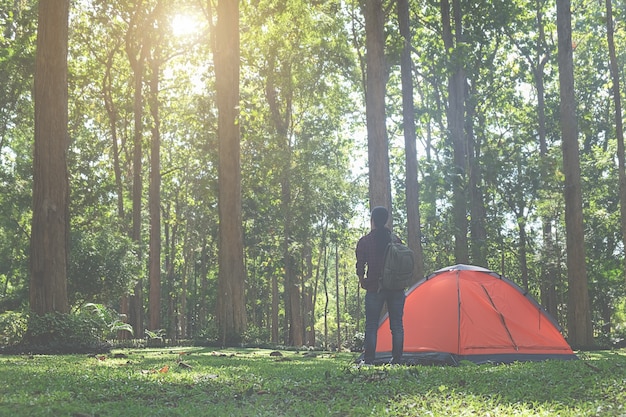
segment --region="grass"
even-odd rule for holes
[[[217,351],[203,348],[116,350],[105,356],[67,355],[55,356],[0,356],[0,416],[58,417],[117,416],[131,417],[160,416],[505,416],[626,416],[626,350],[583,353],[579,361],[524,363],[501,366],[464,364],[458,367],[377,367],[357,368],[353,366],[354,355],[346,354],[282,352],[282,356],[270,356],[270,350],[250,349],[229,349]]]

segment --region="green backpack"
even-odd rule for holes
[[[384,259],[383,273],[380,282],[382,289],[386,289],[397,290],[404,289],[411,285],[413,280],[414,260],[414,253],[409,247],[401,243],[392,241],[386,247]]]

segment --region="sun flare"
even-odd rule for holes
[[[190,15],[184,14],[178,14],[172,17],[171,24],[172,32],[174,36],[181,37],[187,36],[195,32],[200,29],[200,24],[196,17]]]

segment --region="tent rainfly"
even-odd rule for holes
[[[551,359],[567,360],[578,359],[562,335],[560,326],[532,297],[515,283],[496,273],[481,267],[460,264],[441,269],[420,281],[407,290],[404,314],[404,362],[408,364],[446,364],[455,365],[464,360],[476,363],[509,363],[527,361],[541,361]],[[384,314],[379,327],[375,363],[388,363],[391,358],[392,343],[388,316]]]

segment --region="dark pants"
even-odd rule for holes
[[[402,358],[404,338],[403,320],[402,322],[405,299],[405,294],[403,290],[386,290],[382,289],[378,292],[372,291],[367,292],[365,298],[365,310],[366,314],[365,335],[365,346],[364,359],[365,363],[371,363],[374,361],[377,341],[377,333],[379,325],[381,312],[386,302],[389,315],[389,322],[392,335],[392,349],[393,363],[400,363]]]

